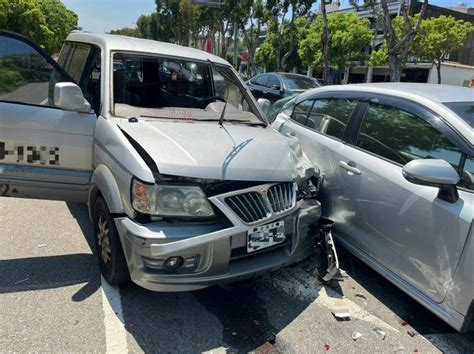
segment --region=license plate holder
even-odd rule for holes
[[[250,253],[279,244],[286,240],[284,222],[283,220],[279,221],[260,226],[255,227],[249,230],[247,234],[247,252]]]

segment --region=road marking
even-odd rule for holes
[[[126,333],[124,323],[120,292],[119,289],[108,284],[106,280],[101,276],[102,301],[104,316],[104,322],[106,342],[106,353],[128,353]]]

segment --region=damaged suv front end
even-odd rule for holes
[[[256,103],[230,66],[191,59],[161,57],[149,54],[113,53],[113,113],[110,118],[148,167],[154,179],[141,179],[131,171],[112,171],[114,175],[121,174],[120,181],[129,180],[129,188],[120,192],[129,212],[114,216],[115,227],[119,235],[131,279],[142,287],[156,291],[184,291],[200,289],[210,285],[236,281],[256,276],[304,259],[312,253],[318,237],[327,244],[321,220],[321,205],[316,198],[321,182],[321,175],[304,154],[295,138],[282,136],[268,125]],[[330,274],[334,273],[336,262],[329,262]],[[330,250],[332,260],[337,259],[332,244]],[[115,145],[109,140],[108,145]]]

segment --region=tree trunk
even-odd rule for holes
[[[435,64],[437,71],[438,84],[441,84],[441,61],[439,58],[437,63],[435,63]]]
[[[390,55],[389,53],[389,62],[390,78],[391,82],[400,82],[401,76],[401,60],[396,56],[398,55]]]
[[[343,84],[347,85],[349,83],[350,67],[348,64],[345,69],[344,76]]]
[[[374,68],[373,66],[369,64],[367,71],[366,80],[367,83],[371,83],[373,78],[373,74]]]
[[[307,77],[313,77],[314,67],[314,65],[308,65],[307,70]]]
[[[321,3],[321,9],[323,20],[323,31],[322,35],[323,53],[323,80],[325,85],[330,84],[330,74],[329,51],[329,32],[327,16],[325,2],[324,0]]]

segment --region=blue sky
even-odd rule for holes
[[[143,14],[149,14],[155,10],[155,0],[61,0],[67,7],[77,13],[79,17],[79,25],[85,30],[101,33],[107,32],[114,29],[125,27],[134,27],[138,17]],[[441,6],[456,6],[461,0],[429,0],[430,4]],[[474,0],[467,0],[467,5],[474,8]],[[342,7],[348,7],[348,0],[342,0]]]

